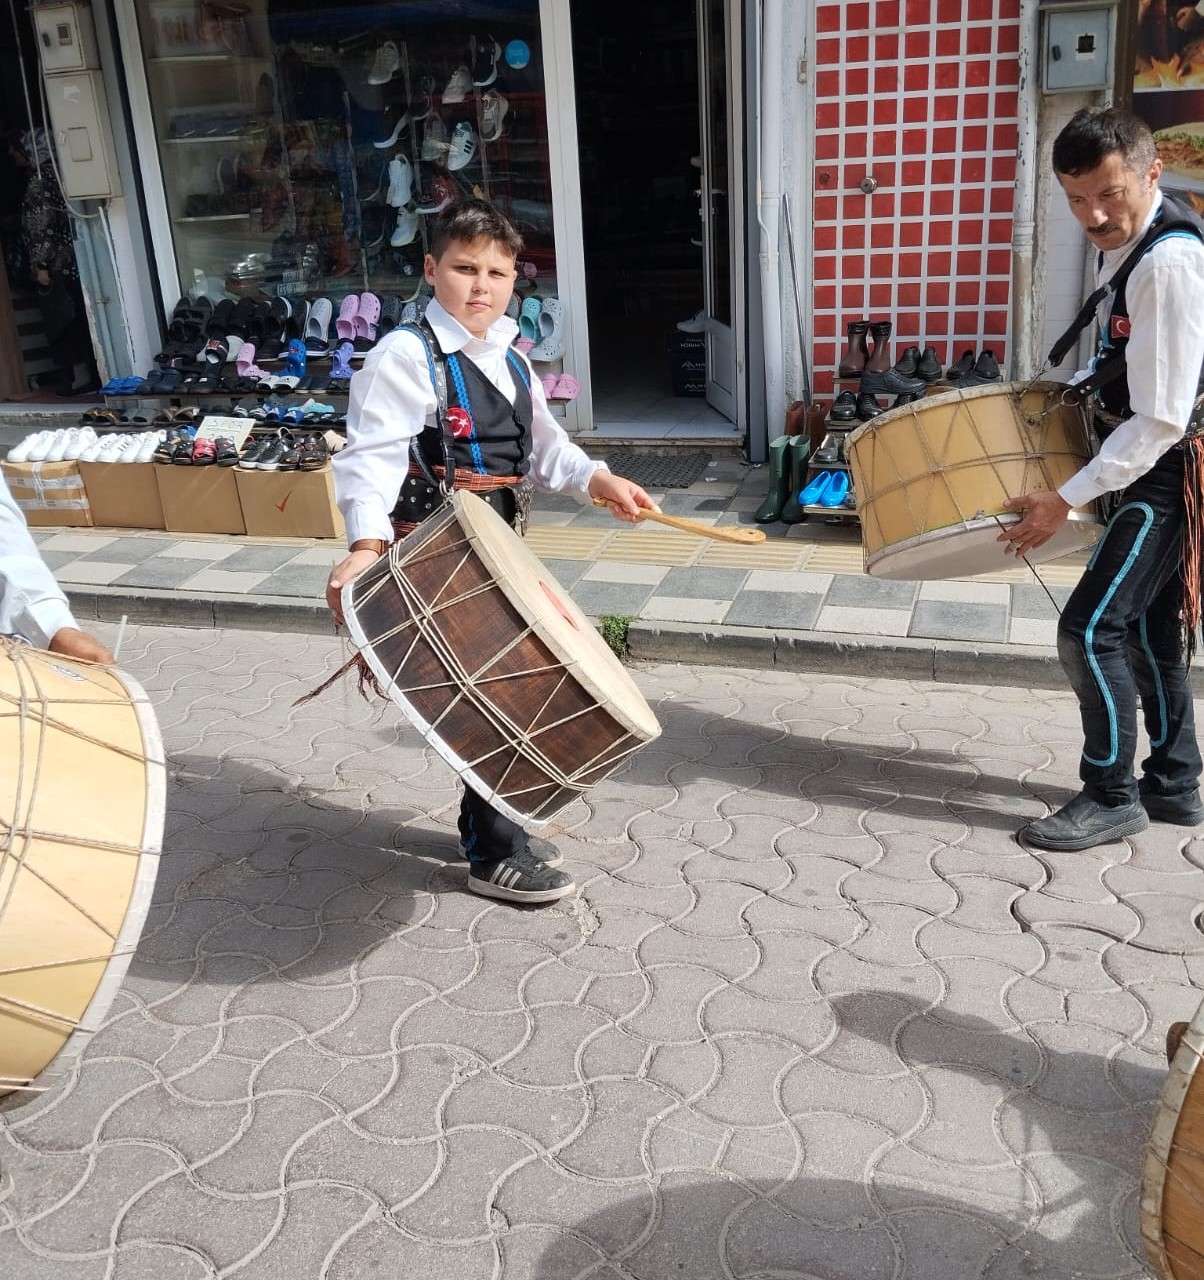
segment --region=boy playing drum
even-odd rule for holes
[[[634,523],[640,508],[657,509],[642,487],[611,473],[572,442],[549,412],[542,387],[526,359],[511,346],[518,327],[505,313],[512,295],[521,238],[510,222],[487,202],[472,199],[447,209],[434,224],[424,273],[435,294],[419,325],[399,326],[372,349],[350,383],[347,447],[334,457],[336,498],[346,524],[351,553],[331,572],[325,596],[337,622],[342,622],[340,590],[442,503],[435,481],[443,479],[446,439],[454,466],[454,487],[473,489],[521,532],[530,490],[574,492],[609,503],[614,516]],[[576,888],[555,846],[535,838],[466,786],[459,816],[461,847],[469,863],[468,886],[478,894],[520,903],[547,903],[561,899]],[[446,381],[445,432],[438,423],[439,383]]]

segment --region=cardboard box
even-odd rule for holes
[[[237,469],[236,481],[247,533],[258,536],[336,538],[344,536],[344,523],[334,501],[333,472],[329,462],[320,470],[307,472],[296,471],[270,472]]]
[[[12,496],[30,526],[91,526],[94,520],[77,461],[13,463],[5,461],[0,466]]]
[[[175,532],[218,533],[244,534],[246,530],[233,468],[210,465],[201,467],[164,464],[152,464],[162,508],[165,530]]]
[[[155,474],[157,463],[124,463],[80,461],[79,468],[92,512],[92,521],[95,526],[161,530],[165,528],[163,510]]]
[[[668,348],[670,371],[675,396],[704,396],[706,392],[706,334],[677,331],[669,335]]]

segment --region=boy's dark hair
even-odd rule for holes
[[[523,246],[522,236],[509,220],[491,204],[481,199],[470,198],[449,206],[436,219],[430,235],[430,253],[438,262],[452,241],[471,243],[481,239],[490,240],[505,248],[512,257],[517,257]]]
[[[1052,162],[1055,173],[1077,177],[1098,167],[1110,154],[1119,154],[1128,168],[1143,175],[1148,172],[1157,155],[1154,138],[1147,124],[1136,116],[1113,108],[1085,107],[1075,114],[1055,139],[1052,151]]]

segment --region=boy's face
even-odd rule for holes
[[[428,254],[425,259],[425,279],[433,286],[435,296],[448,313],[475,337],[483,338],[492,324],[502,316],[513,292],[516,271],[513,258],[502,244],[487,238],[469,242],[453,239],[438,260]]]

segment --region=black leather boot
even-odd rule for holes
[[[1146,811],[1138,801],[1114,806],[1104,805],[1081,793],[1054,813],[1026,825],[1019,833],[1024,842],[1037,848],[1055,851],[1079,851],[1115,841],[1146,829],[1150,823]]]
[[[869,354],[866,336],[870,327],[868,320],[859,320],[848,323],[848,344],[838,366],[838,376],[842,378],[854,378],[859,377],[866,364]]]

